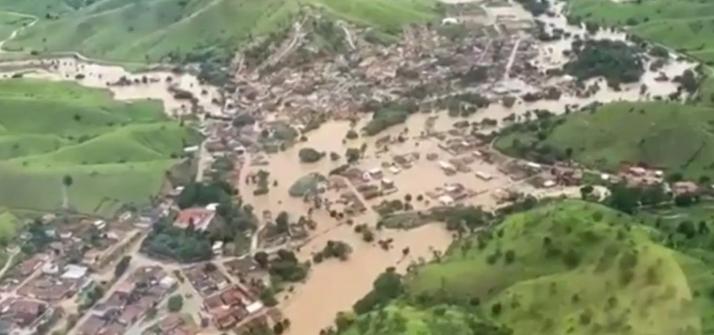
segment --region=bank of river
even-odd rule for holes
[[[177,99],[175,94],[176,90],[188,92],[196,99],[197,106],[207,113],[215,115],[224,115],[229,113],[222,104],[223,99],[218,88],[206,84],[202,84],[196,76],[188,73],[176,73],[169,71],[153,71],[133,73],[120,66],[93,63],[74,57],[57,58],[36,60],[21,60],[0,62],[0,76],[5,79],[18,76],[55,81],[73,81],[83,86],[110,90],[117,100],[155,99],[163,102],[166,113],[171,116],[187,115],[192,112],[190,99]]]

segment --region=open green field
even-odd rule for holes
[[[19,219],[13,214],[9,211],[0,209],[0,244],[4,245],[5,244],[13,240],[15,237],[20,224]]]
[[[13,31],[23,26],[32,22],[33,20],[32,18],[27,16],[4,12],[0,12],[0,40],[4,40],[10,37]]]
[[[8,50],[45,52],[76,51],[90,57],[121,62],[152,62],[199,57],[210,54],[223,56],[250,42],[253,38],[283,31],[291,27],[299,11],[298,0],[112,0],[96,1],[87,6],[72,6],[66,3],[87,3],[79,0],[61,3],[43,1],[33,4],[34,0],[0,0],[0,10],[16,11],[36,15],[40,20],[36,25],[24,31],[5,46]],[[393,32],[406,23],[422,22],[434,19],[436,12],[435,0],[308,0],[301,3],[317,6],[339,18]],[[57,16],[47,19],[46,13]]]
[[[110,215],[123,204],[144,204],[159,191],[164,181],[165,173],[179,158],[184,146],[196,140],[192,131],[167,118],[160,103],[156,101],[119,102],[112,99],[108,91],[84,88],[76,84],[26,80],[0,80],[0,177],[0,206],[23,209],[48,210],[59,209],[62,204],[62,179],[67,174],[74,180],[69,190],[70,207],[84,213]]]
[[[540,150],[525,150],[547,147],[549,151],[558,152],[557,156],[566,157],[569,151],[570,157],[590,167],[614,172],[623,162],[642,163],[666,170],[671,173],[679,172],[687,177],[695,180],[703,176],[714,177],[714,110],[710,107],[659,102],[637,103],[619,102],[605,105],[592,112],[587,111],[574,113],[560,117],[560,123],[546,129],[536,129],[529,127],[521,127],[516,131],[507,133],[496,141],[497,148],[507,153],[519,156],[536,156]]]
[[[714,40],[710,39],[714,23],[711,19],[714,15],[714,3],[709,1],[691,0],[653,0],[616,2],[611,0],[569,0],[569,11],[572,16],[610,26],[628,26],[631,31],[640,37],[660,43],[684,52],[697,58],[706,63],[714,64]]]
[[[665,233],[649,225],[638,224],[640,220],[596,204],[570,200],[563,200],[539,206],[533,210],[508,216],[488,237],[478,236],[457,242],[440,261],[419,269],[405,280],[405,293],[385,308],[359,317],[355,323],[345,334],[354,335],[383,334],[509,334],[505,332],[483,330],[484,322],[509,328],[513,335],[548,334],[663,334],[707,334],[713,330],[714,278],[709,261],[684,249],[672,249],[660,243]],[[435,321],[431,313],[450,316]]]

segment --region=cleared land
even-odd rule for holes
[[[441,261],[427,266],[405,280],[406,292],[382,311],[375,311],[359,317],[346,335],[387,333],[392,334],[506,334],[494,331],[484,331],[484,323],[511,328],[514,335],[539,333],[548,334],[674,334],[682,332],[696,334],[712,329],[712,275],[704,258],[687,253],[686,249],[675,250],[660,244],[666,233],[650,226],[637,224],[637,219],[599,205],[575,201],[559,201],[507,217],[488,237],[482,235],[458,242]],[[434,320],[430,312],[445,318]],[[416,331],[417,324],[423,332]]]
[[[588,111],[573,113],[560,117],[553,127],[546,129],[530,127],[521,127],[516,131],[508,133],[496,142],[497,148],[509,154],[534,158],[545,148],[550,152],[557,152],[557,156],[566,157],[570,151],[570,157],[588,166],[608,171],[616,171],[623,162],[640,163],[664,169],[671,173],[678,172],[691,179],[697,179],[703,176],[714,177],[714,110],[708,107],[659,102],[639,103],[622,102],[605,105],[592,112]],[[536,149],[529,152],[525,148]]]
[[[165,118],[159,101],[139,101],[128,103],[114,101],[107,91],[84,88],[76,84],[64,82],[60,83],[29,80],[0,80],[0,185],[0,206],[23,209],[54,210],[62,206],[62,179],[67,174],[74,180],[68,191],[71,208],[82,212],[103,215],[111,214],[123,204],[144,204],[159,191],[165,178],[165,173],[180,157],[184,146],[195,141],[195,136],[191,130]]]
[[[290,28],[299,12],[298,0],[113,0],[99,1],[87,6],[73,6],[66,3],[53,5],[40,2],[32,6],[30,1],[0,0],[0,10],[16,11],[36,15],[40,20],[36,25],[24,31],[5,46],[8,50],[46,52],[77,51],[87,56],[121,62],[145,62],[193,60],[218,57],[229,57],[234,50],[249,43],[255,38],[281,32]],[[395,32],[405,23],[429,21],[434,18],[436,11],[436,0],[358,0],[347,1],[327,0],[309,0],[302,2],[322,8],[335,17],[370,26],[386,32]]]

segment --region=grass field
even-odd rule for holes
[[[641,163],[664,169],[671,173],[680,172],[687,177],[695,180],[703,176],[714,177],[714,109],[705,106],[685,105],[659,102],[639,103],[620,102],[604,105],[593,112],[584,112],[572,113],[562,117],[564,122],[541,135],[542,140],[538,138],[537,133],[524,128],[519,131],[502,136],[495,144],[499,149],[510,154],[518,155],[513,149],[514,140],[538,147],[546,146],[561,153],[572,150],[572,158],[590,167],[614,172],[624,162]]]
[[[79,51],[87,56],[115,61],[134,62],[154,62],[167,59],[169,55],[182,59],[188,54],[225,53],[243,46],[253,38],[285,30],[291,26],[299,9],[298,0],[112,0],[96,1],[92,5],[74,8],[64,3],[50,5],[44,0],[33,6],[31,1],[0,0],[0,10],[4,9],[36,15],[41,19],[35,26],[26,30],[5,47],[10,50],[50,52],[65,51]],[[433,19],[436,11],[434,0],[355,0],[347,1],[325,0],[309,0],[302,2],[323,8],[334,16],[387,31],[396,31],[403,23],[421,22]],[[46,19],[47,7],[57,8],[58,18]]]
[[[13,240],[15,237],[20,224],[19,219],[13,214],[9,211],[0,209],[0,244],[5,244]],[[1,252],[4,253],[4,250]]]
[[[714,325],[713,273],[709,261],[684,249],[672,249],[660,243],[663,232],[648,224],[640,224],[643,218],[631,217],[600,205],[571,200],[563,200],[539,206],[533,210],[508,216],[488,237],[478,236],[457,242],[441,260],[418,270],[406,278],[406,294],[384,309],[359,318],[346,335],[379,334],[371,330],[381,326],[402,324],[401,330],[381,333],[398,334],[508,334],[504,333],[474,331],[474,323],[488,322],[510,328],[513,335],[548,334],[649,334],[707,334]],[[432,321],[431,313],[449,316],[438,322]],[[394,321],[394,312],[399,311],[401,321]],[[462,312],[470,317],[464,320]],[[469,326],[459,325],[461,320]]]
[[[628,26],[632,32],[644,38],[663,44],[691,55],[709,64],[714,64],[714,41],[710,38],[714,23],[711,18],[714,14],[714,3],[708,1],[692,0],[653,0],[616,2],[611,0],[569,0],[570,4],[569,8],[572,16],[610,26]]]
[[[74,83],[58,83],[29,80],[0,81],[0,182],[0,189],[13,191],[0,193],[0,205],[12,208],[49,210],[58,209],[62,203],[62,177],[69,174],[74,180],[69,189],[70,206],[80,212],[109,215],[124,203],[144,204],[158,192],[164,180],[164,174],[180,157],[184,146],[196,140],[193,132],[170,120],[163,114],[161,104],[156,101],[139,101],[128,103],[114,101],[107,91],[84,88]]]

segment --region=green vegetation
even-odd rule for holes
[[[29,24],[34,20],[28,16],[19,15],[12,13],[0,12],[0,40],[3,40],[7,38],[11,35],[13,31],[25,25]]]
[[[153,257],[160,257],[170,259],[175,259],[182,262],[191,262],[204,261],[210,259],[212,255],[212,244],[206,233],[194,230],[190,225],[188,229],[182,229],[173,225],[169,219],[165,219],[153,225],[152,230],[142,244],[142,250]]]
[[[165,172],[176,163],[183,153],[183,148],[196,141],[196,134],[188,128],[168,119],[162,112],[161,104],[156,101],[119,102],[112,99],[110,93],[102,90],[85,88],[73,83],[30,80],[6,80],[0,82],[0,176],[0,189],[14,192],[0,192],[0,205],[13,209],[52,210],[62,208],[65,190],[70,208],[80,212],[109,216],[125,204],[143,205],[148,203],[159,191],[167,176]],[[63,179],[68,176],[72,179],[71,186],[63,185]]]
[[[123,256],[117,264],[115,268],[114,275],[114,277],[118,279],[119,278],[125,273],[128,268],[131,261],[132,257],[128,255],[124,256]]]
[[[671,233],[652,224],[640,225],[649,219],[633,217],[599,205],[578,201],[564,200],[539,206],[534,209],[508,216],[490,232],[461,240],[451,247],[448,253],[425,267],[417,269],[402,280],[397,275],[375,282],[375,289],[354,307],[359,315],[345,327],[344,334],[354,335],[386,333],[393,334],[506,334],[521,335],[537,333],[558,334],[642,334],[707,333],[714,325],[712,308],[714,302],[709,250],[688,248],[683,245],[665,244]],[[687,241],[713,237],[708,229],[695,230],[698,237],[682,238]]]
[[[9,49],[28,52],[34,50],[42,52],[77,51],[91,57],[121,62],[196,61],[226,62],[235,50],[263,37],[274,36],[290,28],[300,10],[300,2],[296,0],[162,0],[52,1],[26,1],[0,0],[0,9],[36,15],[40,21],[5,46]],[[348,2],[333,0],[309,0],[301,3],[321,8],[328,17],[345,19],[355,23],[373,27],[383,32],[393,34],[400,31],[400,27],[408,23],[429,21],[435,17],[438,9],[434,0],[353,0]]]
[[[177,199],[177,204],[183,209],[212,204],[216,205],[214,217],[205,231],[199,231],[189,222],[188,226],[184,229],[174,226],[172,217],[163,218],[160,222],[154,224],[151,231],[143,242],[142,251],[152,256],[173,259],[183,262],[190,262],[208,260],[212,255],[212,242],[221,241],[227,244],[232,243],[237,248],[243,248],[248,242],[245,237],[247,232],[255,229],[255,220],[251,207],[233,199],[234,191],[226,182],[215,182],[210,184],[193,184],[187,185]]]
[[[169,311],[173,313],[178,312],[182,309],[183,305],[183,297],[179,294],[177,294],[172,296],[168,299],[167,306]]]
[[[696,0],[656,0],[634,1],[578,0],[569,0],[570,4],[569,9],[571,17],[576,20],[592,22],[601,25],[627,27],[629,31],[642,38],[653,41],[684,52],[709,64],[714,64],[714,46],[711,39],[712,22],[710,18],[714,11],[714,3]]]
[[[311,173],[302,177],[293,183],[290,187],[288,191],[290,196],[297,197],[302,197],[313,192],[317,191],[319,184],[323,183],[327,180],[326,177],[318,173]]]
[[[324,157],[326,153],[322,152],[319,152],[316,150],[312,148],[303,148],[301,149],[300,149],[298,154],[299,158],[302,163],[313,163],[318,161]]]
[[[714,111],[708,107],[659,102],[636,103],[618,102],[585,111],[558,117],[551,117],[511,127],[496,143],[497,148],[509,154],[549,162],[560,159],[572,158],[588,166],[608,171],[616,171],[623,162],[640,163],[664,169],[670,173],[680,173],[689,179],[697,180],[703,176],[714,177],[714,136],[711,130],[714,123]]]
[[[278,251],[278,257],[271,259],[267,265],[273,285],[278,285],[284,282],[296,282],[301,281],[306,278],[309,268],[309,262],[303,263],[299,262],[297,258],[293,252],[282,249]]]
[[[607,40],[588,40],[584,42],[576,43],[573,50],[576,56],[575,59],[565,65],[564,70],[575,77],[579,80],[585,80],[602,76],[607,80],[609,86],[618,87],[620,83],[630,83],[638,81],[644,72],[643,65],[636,48],[629,46],[624,42]]]
[[[392,126],[399,124],[404,123],[409,115],[414,112],[417,107],[414,105],[400,104],[392,102],[390,103],[386,103],[381,106],[379,106],[373,114],[372,119],[362,128],[366,135],[371,136],[375,135],[384,130]]]
[[[20,224],[19,219],[9,211],[4,211],[0,208],[0,244],[4,245],[12,241],[15,237]]]
[[[319,263],[327,259],[332,258],[336,258],[344,261],[348,259],[352,249],[347,243],[340,241],[334,241],[330,240],[326,242],[326,243],[324,248],[313,256],[313,260],[315,263]]]

